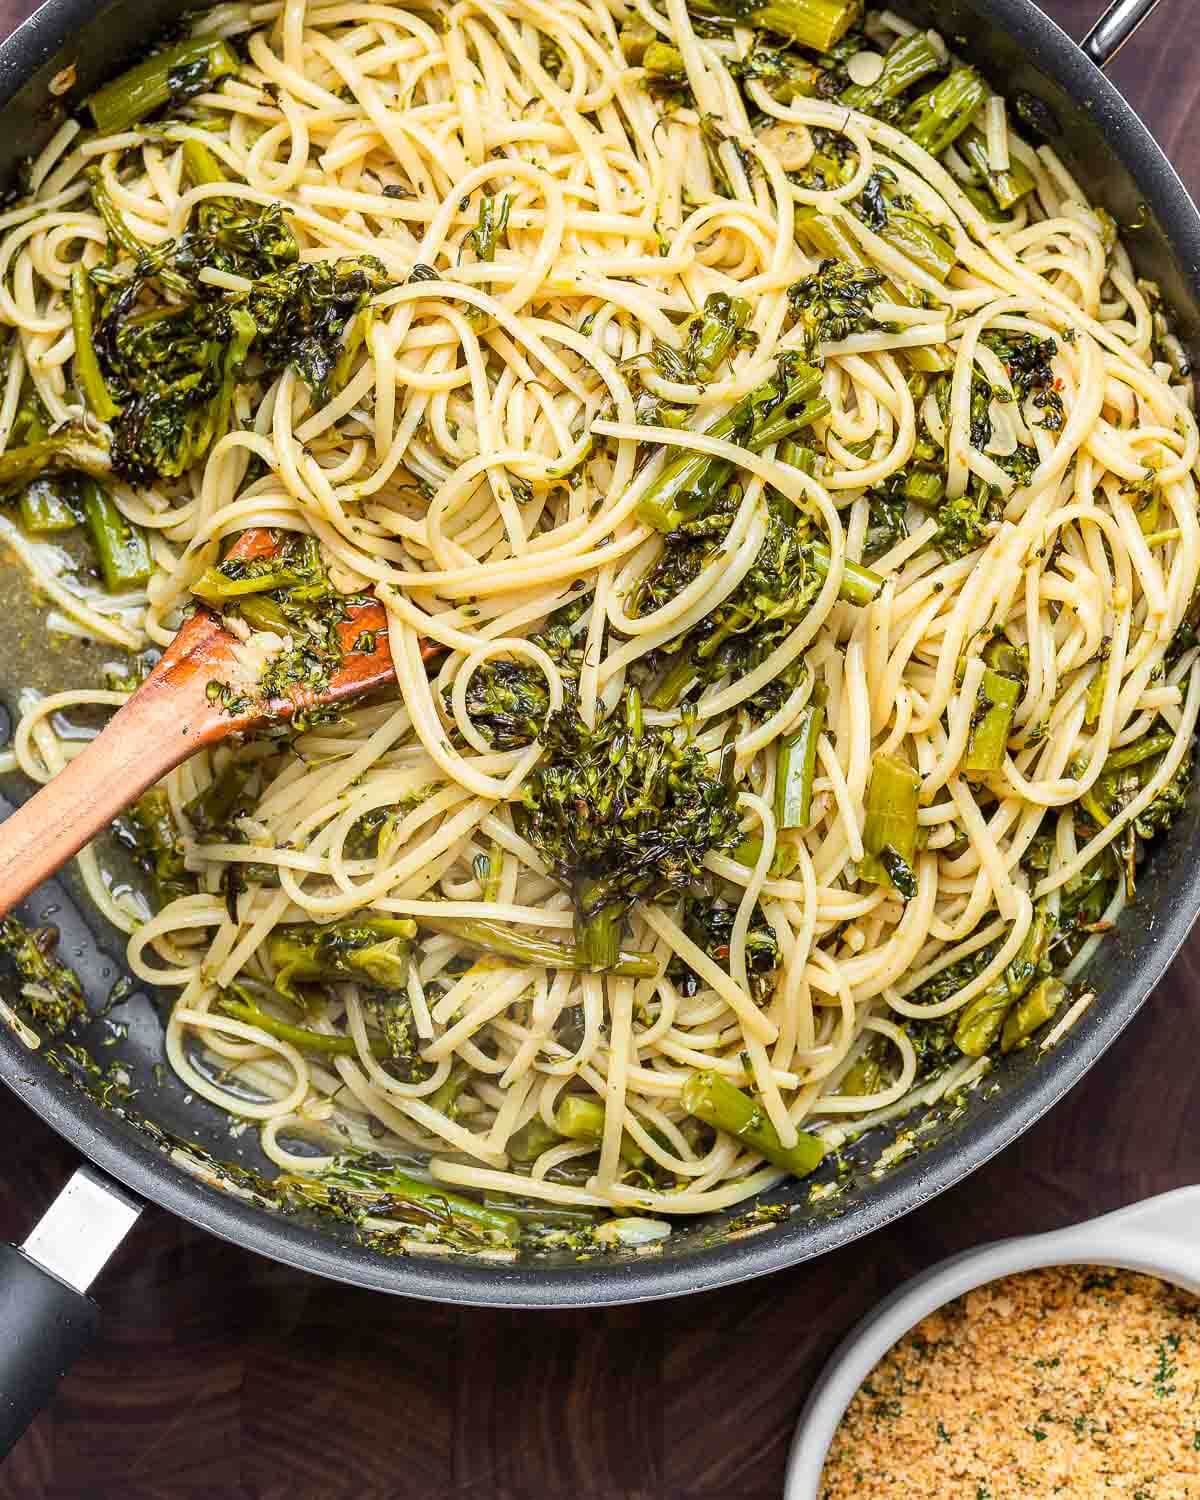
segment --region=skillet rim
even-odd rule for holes
[[[462,1305],[521,1309],[598,1307],[661,1299],[710,1290],[801,1264],[882,1228],[956,1184],[1025,1132],[1086,1073],[1132,1020],[1177,955],[1200,909],[1200,879],[1178,887],[1174,899],[1155,910],[1139,941],[1142,963],[1130,981],[1106,994],[1047,1058],[1007,1089],[1000,1108],[986,1108],[940,1149],[897,1168],[871,1188],[870,1196],[840,1217],[783,1224],[766,1233],[670,1258],[561,1268],[447,1262],[380,1255],[339,1243],[317,1230],[254,1207],[204,1185],[136,1137],[65,1080],[43,1069],[30,1077],[30,1053],[12,1032],[0,1026],[0,1079],[66,1141],[133,1192],[219,1238],[291,1267],[367,1289]],[[1128,102],[1062,29],[1030,0],[987,0],[988,17],[1075,100],[1087,106],[1158,220],[1200,307],[1200,214],[1164,152]],[[97,13],[96,0],[48,0],[0,44],[0,108]]]

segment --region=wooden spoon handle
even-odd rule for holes
[[[234,725],[207,701],[206,692],[220,629],[209,617],[198,615],[188,621],[149,678],[83,751],[0,826],[0,916],[6,913],[41,882],[55,872],[159,778],[202,747],[224,737]]]

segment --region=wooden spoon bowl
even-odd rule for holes
[[[209,688],[241,671],[236,652],[240,642],[207,607],[197,606],[144,682],[83,751],[0,826],[0,916],[63,865],[160,777],[201,749],[269,722],[288,720],[298,712],[353,699],[394,682],[395,674],[388,643],[386,610],[375,599],[364,595],[351,603],[336,627],[343,652],[342,665],[319,692],[299,685],[288,697],[259,699],[232,713]],[[258,527],[242,533],[227,556],[247,560],[268,556],[280,545],[275,533]],[[370,652],[354,649],[364,635],[373,643]]]

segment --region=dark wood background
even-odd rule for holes
[[[493,1313],[404,1301],[328,1284],[239,1251],[150,1209],[96,1287],[106,1315],[101,1339],[0,1471],[0,1500],[144,1500],[191,1495],[252,1500],[442,1500],[777,1500],[792,1429],[814,1374],[844,1330],[895,1283],[946,1254],[1004,1234],[1044,1230],[1200,1179],[1199,931],[1136,1022],[1089,1077],[1044,1122],[970,1180],[888,1230],[814,1264],[742,1286],[678,1301],[589,1313]],[[1110,70],[1195,190],[1200,188],[1200,141],[1193,124],[1200,88],[1191,0],[1168,0]],[[74,1152],[0,1089],[0,1237],[22,1240],[76,1163]],[[1100,7],[1100,0],[1042,0],[1046,9],[1079,37]],[[0,0],[0,27],[6,33],[33,5],[27,0]]]

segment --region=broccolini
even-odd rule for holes
[[[575,913],[575,941],[582,957],[595,969],[608,969],[618,958],[622,920],[636,899],[654,900],[681,889],[700,874],[706,853],[730,848],[737,840],[738,820],[732,788],[710,772],[705,756],[696,747],[668,732],[643,725],[636,692],[631,691],[625,705],[590,729],[569,705],[548,718],[542,737],[547,754],[524,786],[516,811],[519,828],[558,881],[571,892]]]

